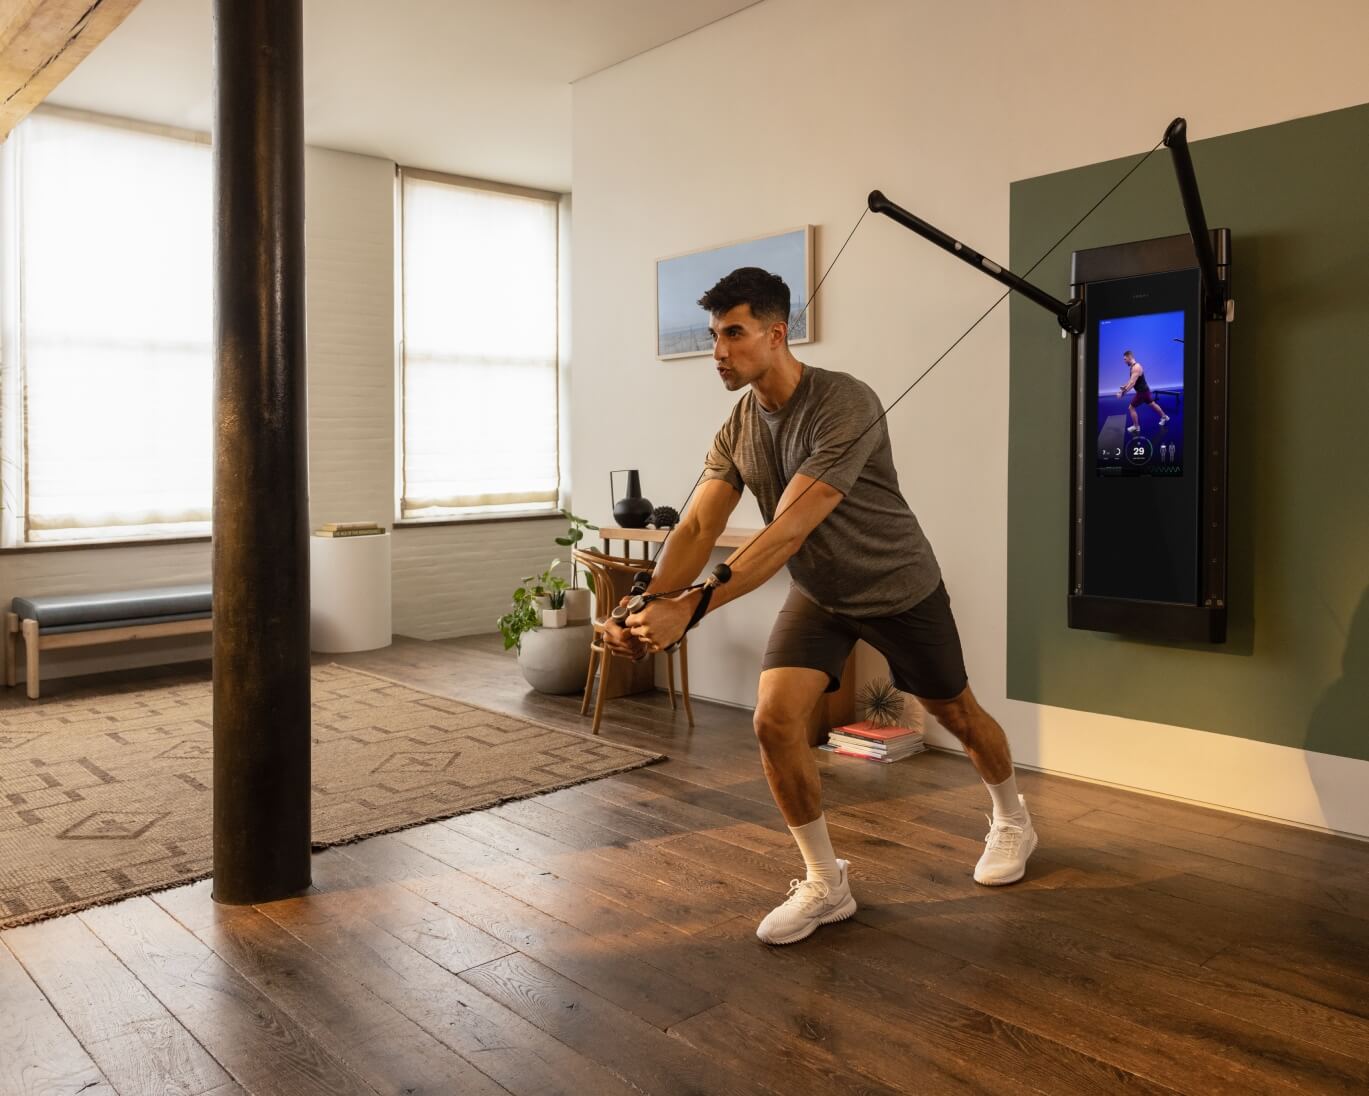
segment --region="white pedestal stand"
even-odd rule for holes
[[[378,535],[339,537],[310,536],[311,608],[311,649],[318,652],[335,653],[370,650],[388,646],[392,638],[391,591],[391,535],[386,533]]]

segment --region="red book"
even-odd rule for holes
[[[921,734],[916,729],[905,727],[880,727],[867,720],[835,728],[836,731],[867,739],[884,742],[914,734]]]

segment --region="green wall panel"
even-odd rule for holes
[[[1007,667],[1008,696],[1016,699],[1179,726],[1369,760],[1369,104],[1190,144],[1210,225],[1231,228],[1237,322],[1232,326],[1230,640],[1223,646],[1180,645],[1066,628],[1070,367],[1068,347],[1048,313],[1015,296],[1011,303]],[[1169,154],[1162,148],[1030,277],[1058,297],[1067,294],[1071,250],[1187,231]],[[1012,185],[1010,267],[1022,273],[1135,162],[1135,157],[1020,181]],[[1133,531],[1140,554],[1149,541],[1145,527]],[[1169,119],[1156,117],[1156,139]]]

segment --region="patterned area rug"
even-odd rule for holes
[[[105,690],[0,710],[0,930],[211,875],[212,688],[208,681],[166,687]],[[655,754],[495,713],[335,664],[313,669],[312,834],[316,849],[414,825],[638,768],[662,757]]]

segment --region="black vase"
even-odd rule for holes
[[[627,470],[628,483],[626,496],[615,503],[613,508],[614,520],[620,528],[644,528],[653,510],[651,502],[641,496],[639,470]]]

